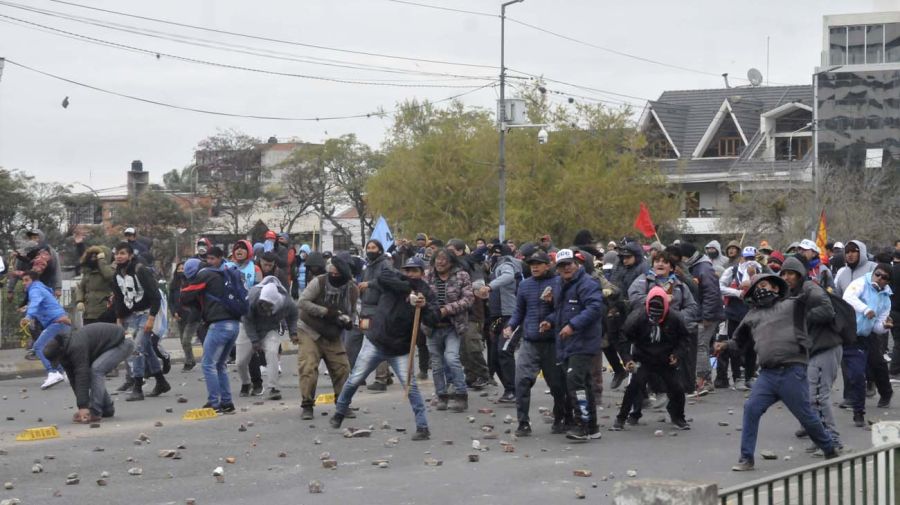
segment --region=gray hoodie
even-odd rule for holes
[[[706,244],[705,249],[712,248],[716,249],[719,254],[715,259],[710,258],[710,260],[717,272],[717,273],[721,273],[728,266],[729,262],[727,257],[722,250],[720,242],[716,240],[713,240]]]
[[[517,278],[521,278],[522,272],[521,264],[518,260],[511,256],[500,256],[497,260],[491,275],[492,280],[488,283],[491,289],[489,302],[491,317],[512,316],[516,308],[516,304]],[[495,313],[499,307],[500,314]]]
[[[251,342],[259,342],[271,331],[279,331],[282,326],[282,322],[286,322],[289,336],[297,336],[298,309],[288,295],[287,290],[275,276],[267,276],[261,282],[250,289],[248,296],[250,310],[242,319],[243,328]],[[273,305],[273,315],[264,315],[259,311],[258,304],[260,300],[267,301]]]
[[[834,280],[836,295],[841,296],[852,281],[871,272],[876,268],[877,264],[868,260],[867,246],[861,241],[857,240],[852,240],[847,243],[855,244],[859,248],[860,256],[858,264],[853,269],[848,265],[843,266],[837,272]],[[846,247],[845,249],[845,260],[846,258]]]

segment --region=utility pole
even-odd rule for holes
[[[499,186],[499,230],[498,228],[499,239],[501,243],[505,241],[506,227],[506,182],[505,143],[506,125],[505,78],[505,10],[509,5],[521,2],[525,0],[511,0],[501,4],[501,47],[500,55],[501,59],[500,76],[500,105],[498,113],[499,131],[499,164],[498,168]]]

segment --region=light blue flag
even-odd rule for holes
[[[379,218],[371,234],[370,239],[375,239],[381,242],[385,251],[389,251],[394,246],[394,237],[391,232],[387,222],[382,215]]]

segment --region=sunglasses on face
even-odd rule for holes
[[[880,278],[886,280],[888,280],[888,275],[882,272],[874,272],[872,276],[874,277],[872,278]]]

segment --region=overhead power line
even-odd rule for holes
[[[475,11],[448,7],[425,4],[406,0],[386,0],[393,3],[403,4],[420,7],[452,12],[469,14],[481,16],[498,18],[499,15],[492,13]]]
[[[134,14],[91,6],[63,0],[48,0],[54,3],[65,5],[137,19],[208,32],[256,40],[311,48],[329,51],[375,57],[418,62],[492,69],[497,67],[488,65],[404,56],[366,51],[348,49],[261,36],[206,27]]]
[[[99,92],[145,103],[174,109],[210,115],[241,118],[284,121],[324,121],[354,119],[389,116],[395,113],[400,109],[395,109],[389,112],[379,111],[358,114],[310,117],[288,117],[232,113],[172,104],[168,103],[110,90],[64,77],[23,64],[7,58],[5,62],[11,65],[48,77]],[[428,102],[432,104],[445,102],[494,86],[497,82],[492,82],[449,97]]]
[[[333,67],[376,72],[447,77],[458,79],[481,78],[482,76],[461,75],[442,72],[418,70],[327,58],[306,55],[302,56],[285,52],[184,35],[156,30],[87,17],[78,16],[58,11],[37,8],[6,1],[0,1],[0,5],[42,15],[150,38],[221,51],[255,56],[272,59]]]
[[[411,83],[397,83],[377,81],[368,81],[344,79],[340,78],[283,72],[235,65],[187,57],[159,51],[155,51],[87,36],[9,16],[0,13],[0,18],[7,19],[59,33],[107,46],[143,53],[158,58],[162,56],[173,59],[190,63],[199,64],[221,68],[270,75],[332,82],[336,83],[362,85],[396,87],[455,88],[468,88],[472,86],[462,85]]]

